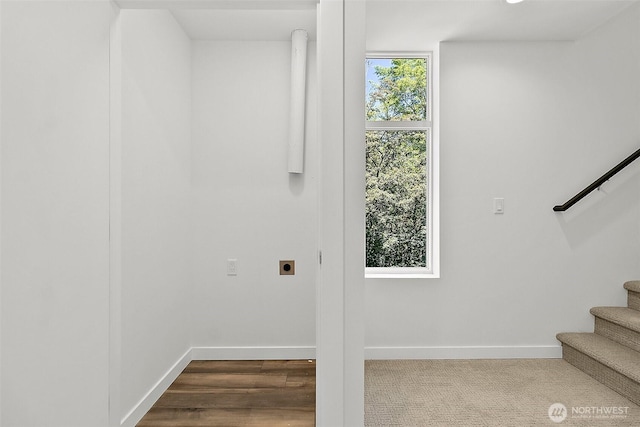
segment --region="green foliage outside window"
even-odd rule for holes
[[[370,67],[372,66],[376,77],[369,82],[368,98],[366,104],[366,119],[378,121],[413,121],[426,120],[426,98],[427,94],[426,61],[421,58],[397,58],[384,61],[369,60]],[[376,65],[377,62],[385,65]]]
[[[427,256],[427,197],[426,184],[428,130],[373,130],[366,131],[366,267],[425,267]],[[366,106],[366,117],[368,121],[422,121],[426,119],[427,97],[426,63],[424,59],[402,59],[381,60],[379,65],[368,63],[373,70],[368,83]]]

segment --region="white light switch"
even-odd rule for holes
[[[227,275],[230,276],[236,276],[237,274],[237,259],[228,259],[227,262]]]
[[[494,214],[503,214],[504,212],[504,198],[494,198]]]

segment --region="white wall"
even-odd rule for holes
[[[615,20],[577,41],[576,45],[579,63],[583,71],[582,79],[581,102],[589,108],[583,119],[585,124],[584,131],[592,140],[602,141],[608,146],[627,143],[633,152],[633,147],[640,148],[640,67],[640,4],[626,11]],[[626,154],[625,147],[620,148],[618,156]],[[640,171],[640,167],[635,165],[630,169]]]
[[[109,27],[111,8],[107,1],[8,2],[2,3],[2,94],[2,162],[1,166],[2,224],[2,356],[2,425],[26,427],[56,426],[65,427],[106,426],[108,401],[109,183]]]
[[[190,117],[191,113],[191,43],[169,12],[124,10],[120,14],[122,49],[122,113],[121,216],[122,230],[121,253],[122,266],[121,297],[121,416],[125,417],[190,348],[189,326],[190,316],[189,304],[192,296],[191,229],[190,193],[191,177]]]
[[[369,280],[366,284],[366,346],[374,357],[484,357],[557,355],[556,331],[592,329],[589,306],[624,303],[623,281],[639,277],[638,166],[634,165],[564,215],[550,210],[636,148],[639,141],[640,8],[636,8],[576,43],[445,43],[441,49],[441,110],[442,278],[437,280]],[[316,64],[314,43],[309,48],[306,170],[301,177],[286,173],[290,42],[190,42],[168,12],[124,11],[121,23],[121,134],[114,137],[122,156],[113,156],[111,184],[121,181],[122,188],[111,189],[122,209],[115,220],[122,226],[117,246],[122,275],[113,284],[122,298],[118,311],[120,387],[122,391],[118,415],[131,425],[139,413],[126,416],[194,345],[201,356],[285,357],[313,355],[319,215]],[[107,424],[109,368],[109,26],[111,10],[109,2],[2,2],[1,228],[2,280],[1,320],[2,426],[101,426]],[[344,182],[349,195],[360,185],[358,168],[346,163]],[[296,259],[295,277],[277,275],[278,259]],[[346,238],[352,245],[357,207],[348,202]],[[500,217],[491,213],[492,197],[506,197],[506,213]],[[226,276],[226,258],[238,258],[238,276]],[[336,359],[352,369],[357,349],[350,345],[351,359]],[[348,146],[345,161],[362,153]],[[360,418],[359,410],[345,409],[345,417]],[[349,288],[341,297],[358,298]]]
[[[195,357],[312,357],[315,344],[315,280],[317,269],[317,213],[318,151],[316,140],[316,88],[315,43],[310,40],[308,49],[305,172],[301,175],[287,174],[287,146],[290,62],[290,41],[233,42],[193,41],[193,120],[193,164],[194,283],[192,338],[193,346],[205,348]],[[296,260],[296,276],[280,276],[278,260]],[[226,276],[226,259],[238,259],[238,276]],[[241,347],[255,347],[259,350],[239,353]]]
[[[196,43],[192,77],[191,43],[167,11],[121,11],[109,47],[109,33],[113,10],[109,2],[3,2],[2,31],[2,254],[2,355],[3,426],[107,425],[110,406],[114,424],[133,425],[187,355],[190,345],[205,347],[200,356],[217,356],[216,348],[259,347],[253,357],[313,357],[315,341],[315,282],[317,270],[318,174],[315,44],[309,46],[306,174],[291,176],[286,171],[290,42]],[[296,277],[277,276],[278,259],[296,259]],[[230,279],[224,274],[226,258],[239,259],[239,275]],[[195,131],[193,163],[190,143],[192,124]],[[192,89],[197,113],[191,116]],[[198,284],[193,293],[193,272]],[[192,183],[198,197],[191,198]]]
[[[368,357],[543,357],[560,356],[555,334],[561,331],[589,331],[594,327],[587,309],[596,305],[625,305],[622,283],[640,276],[638,222],[640,201],[638,164],[630,168],[565,214],[554,213],[551,207],[565,201],[637,148],[640,140],[637,122],[639,59],[638,8],[577,43],[443,43],[440,47],[441,280],[368,280],[366,300],[366,344]],[[492,214],[493,197],[505,197],[505,215]]]

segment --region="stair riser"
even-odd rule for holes
[[[563,359],[574,366],[586,373],[598,381],[622,395],[634,403],[640,406],[640,384],[590,357],[566,344],[563,344]]]
[[[600,318],[596,316],[595,323],[594,332],[632,349],[636,351],[640,352],[640,333],[634,331]]]
[[[628,307],[640,311],[640,293],[635,292],[631,291],[628,291]]]

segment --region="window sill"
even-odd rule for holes
[[[365,278],[368,279],[435,279],[440,278],[439,272],[435,272],[425,268],[365,268]]]

